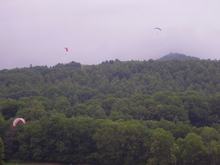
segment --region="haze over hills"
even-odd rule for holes
[[[176,59],[180,60],[191,59],[200,60],[200,58],[195,57],[191,56],[183,55],[185,54],[173,53],[169,53],[169,54],[162,57],[156,60],[169,60]]]

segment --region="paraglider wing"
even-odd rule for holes
[[[68,52],[68,48],[66,47],[63,48]]]
[[[18,122],[22,121],[25,125],[26,121],[26,120],[22,118],[16,118],[13,122],[13,126],[16,126]]]
[[[161,31],[162,31],[161,28],[157,27],[154,28],[157,29]]]

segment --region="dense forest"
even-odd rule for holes
[[[103,62],[98,65],[82,65],[76,62],[72,62],[65,64],[58,64],[52,67],[42,66],[31,66],[27,68],[20,68],[0,70],[0,159],[5,161],[44,162],[103,165],[196,165],[215,165],[220,164],[220,61],[214,60],[201,60],[195,59],[173,60],[123,61],[117,59]],[[16,117],[26,118],[27,124],[19,123],[15,127],[11,124]],[[4,148],[4,154],[5,159],[1,154]]]

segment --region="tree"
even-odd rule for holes
[[[185,163],[194,164],[199,164],[203,159],[204,161],[204,157],[205,149],[204,142],[202,141],[202,137],[194,133],[190,133],[185,137],[183,145],[184,143],[184,145],[182,149],[182,156]]]
[[[175,164],[176,165],[178,160],[178,157],[180,153],[180,149],[178,145],[175,143],[173,143],[172,147],[171,145],[170,154],[171,158],[170,159],[171,163]]]
[[[110,98],[108,98],[102,101],[102,106],[101,104],[102,107],[105,111],[107,116],[109,116],[111,113],[111,111],[113,104],[117,102],[118,100],[116,98],[112,97]]]
[[[188,119],[188,115],[186,111],[184,109],[177,106],[171,105],[164,105],[160,108],[160,112],[159,112],[161,116],[162,117],[167,120],[175,122],[180,121],[187,121]]]
[[[129,120],[120,125],[118,129],[119,131],[119,140],[121,147],[120,146],[122,160],[124,165],[129,165],[138,164],[144,162],[146,162],[147,157],[146,153],[148,150],[150,148],[145,145],[148,140],[149,142],[150,137],[150,133],[149,129],[148,129],[137,120]]]
[[[4,165],[4,161],[2,160],[5,158],[4,153],[4,144],[2,139],[0,136],[0,165]]]
[[[187,134],[191,131],[191,126],[188,124],[184,124],[184,123],[179,121],[179,122],[176,123],[175,129],[174,129],[170,131],[172,132],[174,137],[175,137],[175,139],[181,138],[185,138]]]
[[[5,126],[4,125],[6,121],[5,120],[2,114],[0,112],[0,137],[3,137],[5,130],[4,132]]]
[[[101,128],[97,130],[92,139],[96,142],[96,146],[98,150],[94,155],[95,158],[98,159],[101,164],[112,165],[110,164],[122,165],[120,164],[127,165],[138,164],[142,162],[146,158],[145,153],[146,155],[146,149],[144,145],[145,142],[149,139],[148,135],[148,131],[144,125],[143,125],[138,121],[134,120],[123,122],[119,121],[117,122],[113,122],[109,120],[102,124],[101,123]]]
[[[70,112],[71,116],[78,116],[82,115],[83,116],[89,116],[88,107],[87,105],[83,104],[78,104],[74,106]]]
[[[171,131],[172,132],[176,127],[175,123],[171,122],[172,121],[164,120],[163,118],[158,122],[154,123],[152,127],[154,129],[161,128],[165,130],[166,131]]]
[[[121,156],[120,143],[118,137],[119,136],[118,129],[119,125],[123,124],[124,123],[114,122],[113,122],[109,120],[109,121],[102,124],[100,130],[99,128],[95,134],[94,133],[93,139],[96,143],[96,146],[98,150],[98,152],[94,155],[96,159],[98,159],[101,164],[108,165],[113,164],[120,165],[122,162]]]
[[[59,113],[68,114],[69,113],[70,105],[70,104],[67,98],[62,96],[60,97],[59,97],[55,100],[54,109]]]
[[[18,150],[19,146],[18,141],[18,136],[19,128],[12,125],[13,120],[12,118],[6,122],[5,125],[5,130],[4,134],[5,134],[3,137],[4,144],[5,160],[7,160],[7,161],[11,159]],[[19,126],[18,124],[17,126]]]
[[[168,131],[163,130],[165,129],[159,128],[155,130],[154,130],[151,136],[151,147],[150,149],[151,157],[148,162],[149,165],[166,165],[170,163],[171,161],[171,147],[172,147],[174,143],[174,139],[173,134]],[[174,151],[172,154],[174,155]]]
[[[95,144],[95,140],[94,142],[92,138],[95,133],[95,128],[93,125],[94,121],[91,117],[87,117],[80,116],[76,117],[73,117],[68,119],[63,125],[64,129],[60,130],[60,134],[59,134],[61,138],[59,138],[60,149],[59,151],[60,155],[57,154],[57,150],[53,152],[59,157],[60,161],[64,158],[66,158],[64,162],[72,162],[76,164],[89,164],[90,159],[89,158],[89,157],[91,153],[96,151]]]
[[[13,117],[15,117],[16,114],[21,104],[22,103],[20,103],[15,100],[8,98],[10,99],[8,99],[4,101],[0,102],[0,114],[1,112],[4,117],[6,121],[7,120]]]
[[[105,119],[106,117],[106,116],[105,112],[101,106],[97,105],[92,105],[88,107],[88,111],[91,117],[101,119]]]
[[[218,141],[220,139],[220,135],[217,130],[213,129],[215,128],[207,127],[203,127],[201,132],[200,135],[202,138],[204,142],[206,147],[209,147],[211,141],[213,140]]]
[[[220,151],[220,146],[219,142],[218,142],[214,140],[213,139],[210,143],[210,145],[206,148],[206,152],[208,159],[208,163],[209,161],[210,165],[216,165],[220,163],[220,157],[219,159]]]
[[[59,88],[55,86],[56,87],[53,87],[49,88],[46,92],[46,96],[50,98],[51,100],[53,98],[54,94],[57,94],[59,97],[62,93],[62,92]]]
[[[42,104],[42,103],[36,100],[32,100],[26,104],[23,108],[20,108],[16,114],[16,116],[21,117],[27,120],[34,120],[39,119],[44,116],[46,116],[46,113],[45,108]]]

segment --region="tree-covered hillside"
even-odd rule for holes
[[[0,71],[0,136],[4,141],[5,161],[19,159],[23,161],[54,162],[82,164],[131,165],[136,164],[140,165],[167,164],[179,165],[206,164],[220,164],[220,61],[202,60],[174,60],[166,61],[132,61],[122,62],[118,60],[106,61],[98,65],[84,65],[74,62],[66,64],[58,64],[54,67],[38,66]],[[11,124],[17,116],[26,119],[26,124],[20,123],[15,127]]]
[[[161,91],[182,92],[190,90],[198,91],[207,96],[212,96],[220,93],[220,61],[202,60],[186,60],[156,61],[152,60],[146,61],[135,61],[121,62],[117,60],[114,61],[106,61],[99,65],[85,66],[83,67],[79,64],[73,62],[69,64],[59,64],[51,68],[44,66],[39,66],[27,68],[18,68],[10,70],[0,70],[0,88],[1,90],[0,97],[5,98],[19,99],[20,97],[35,96],[43,96],[51,99],[54,95],[67,97],[71,101],[70,97],[76,97],[80,103],[90,99],[94,96],[100,94],[111,94],[118,98],[130,97],[137,94],[153,94],[156,92]],[[84,97],[82,93],[87,93]],[[74,105],[73,101],[70,105]]]
[[[164,56],[158,59],[159,60],[171,60],[175,59],[180,60],[190,59],[201,60],[199,58],[190,56],[187,56],[183,54],[175,53],[171,53],[169,54]]]

